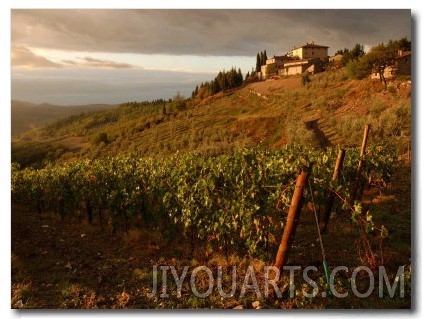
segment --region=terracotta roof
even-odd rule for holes
[[[291,50],[294,50],[302,48],[329,48],[328,46],[316,45],[318,44],[311,43],[307,43],[307,44],[300,47],[298,47]]]
[[[407,56],[411,55],[411,51],[402,51],[402,54],[398,56],[401,57]]]

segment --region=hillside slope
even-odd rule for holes
[[[95,111],[105,109],[113,108],[115,105],[107,105],[102,104],[92,105],[68,106],[63,106],[48,104],[35,104],[23,101],[11,100],[11,134],[14,136],[24,133],[35,128],[41,127],[58,119],[67,117],[74,114],[78,114],[84,112]]]
[[[20,161],[19,150],[27,150],[33,145],[50,148],[50,159],[55,158],[67,159],[84,156],[90,158],[113,155],[121,152],[138,151],[144,156],[163,156],[192,150],[207,154],[228,152],[237,147],[250,147],[259,145],[266,148],[283,147],[294,142],[319,147],[334,145],[360,145],[364,124],[371,124],[370,142],[382,143],[387,142],[398,145],[400,153],[405,152],[409,146],[411,137],[411,81],[396,81],[389,84],[387,91],[379,81],[363,80],[349,80],[342,69],[311,76],[311,82],[303,86],[300,76],[249,84],[238,89],[202,99],[189,101],[186,110],[176,110],[166,101],[150,105],[136,103],[109,110],[79,115],[32,132],[14,141],[12,145],[13,159]],[[100,144],[93,141],[102,133],[106,138]]]

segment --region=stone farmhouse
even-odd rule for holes
[[[397,55],[392,66],[386,67],[384,71],[384,76],[386,79],[390,79],[394,78],[398,76],[411,76],[411,51],[398,50]],[[380,73],[376,72],[371,75],[371,79],[380,79],[379,74]]]
[[[315,44],[312,42],[300,47],[295,47],[288,53],[282,56],[274,56],[266,60],[266,65],[261,66],[261,71],[259,75],[260,79],[263,80],[267,79],[274,75],[285,76],[305,73],[307,72],[312,74],[320,72],[324,70],[324,66],[328,61],[328,48],[330,47]]]
[[[333,57],[328,56],[328,47],[311,42],[299,47],[295,47],[289,52],[281,56],[274,56],[266,60],[266,64],[261,67],[261,71],[258,75],[261,80],[265,80],[275,76],[287,76],[306,73],[312,74],[324,71],[329,62],[334,67],[340,67],[341,63],[342,55],[337,55]],[[391,79],[397,76],[411,76],[411,51],[399,50],[396,58],[392,66],[385,68],[384,75],[385,79]],[[373,73],[371,76],[372,79],[379,79],[379,73]]]
[[[293,57],[297,57],[302,60],[309,59],[319,58],[320,60],[325,61],[328,59],[328,47],[314,44],[314,42],[310,42],[312,43],[307,43],[307,44],[298,48],[294,48],[291,52],[291,56]]]

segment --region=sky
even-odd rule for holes
[[[351,48],[357,43],[362,44],[366,50],[379,43],[403,37],[411,38],[411,9],[405,9],[236,9],[124,9],[120,8],[108,9],[18,9],[11,9],[11,98],[37,103],[49,103],[67,105],[100,103],[113,104],[129,101],[169,98],[178,93],[188,97],[198,84],[213,79],[219,71],[240,68],[244,75],[254,67],[257,53],[266,50],[268,56],[283,55],[292,49],[313,41],[317,44],[328,46],[330,55],[343,48]]]

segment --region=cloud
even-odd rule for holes
[[[121,63],[107,60],[103,60],[97,59],[90,57],[86,56],[88,57],[80,58],[83,60],[87,62],[83,64],[86,66],[95,67],[107,68],[122,69],[132,69],[137,67],[127,63]],[[68,61],[70,62],[75,63],[72,61]]]
[[[175,87],[187,86],[186,90],[193,89],[200,83],[212,79],[218,71],[233,65],[241,66],[243,72],[255,65],[255,55],[265,49],[269,56],[283,54],[295,47],[311,41],[328,46],[330,55],[339,49],[352,48],[357,42],[368,48],[379,43],[406,36],[411,39],[412,27],[411,10],[407,9],[187,9],[80,9],[11,9],[11,32],[12,66],[26,66],[12,69],[12,93],[22,99],[41,100],[48,102],[62,101],[73,104],[80,100],[146,99],[169,96]],[[88,78],[96,73],[98,78]]]
[[[31,68],[62,68],[63,66],[48,59],[44,57],[35,54],[29,49],[23,46],[13,45],[11,51],[11,62],[13,66],[17,66]]]
[[[289,50],[295,45],[301,45],[311,40],[328,46],[334,50],[353,46],[357,43],[374,44],[406,36],[410,39],[411,33],[411,9],[278,9],[274,10],[258,9],[164,9],[160,10],[148,9],[133,10],[125,9],[85,9],[81,10],[63,9],[12,9],[12,41],[16,44],[24,44],[28,47],[34,47],[91,52],[134,53],[149,54],[188,55],[244,55],[251,56],[264,49],[273,54],[277,54]]]
[[[62,60],[63,63],[71,65],[77,65],[77,63],[75,61],[71,60]]]

